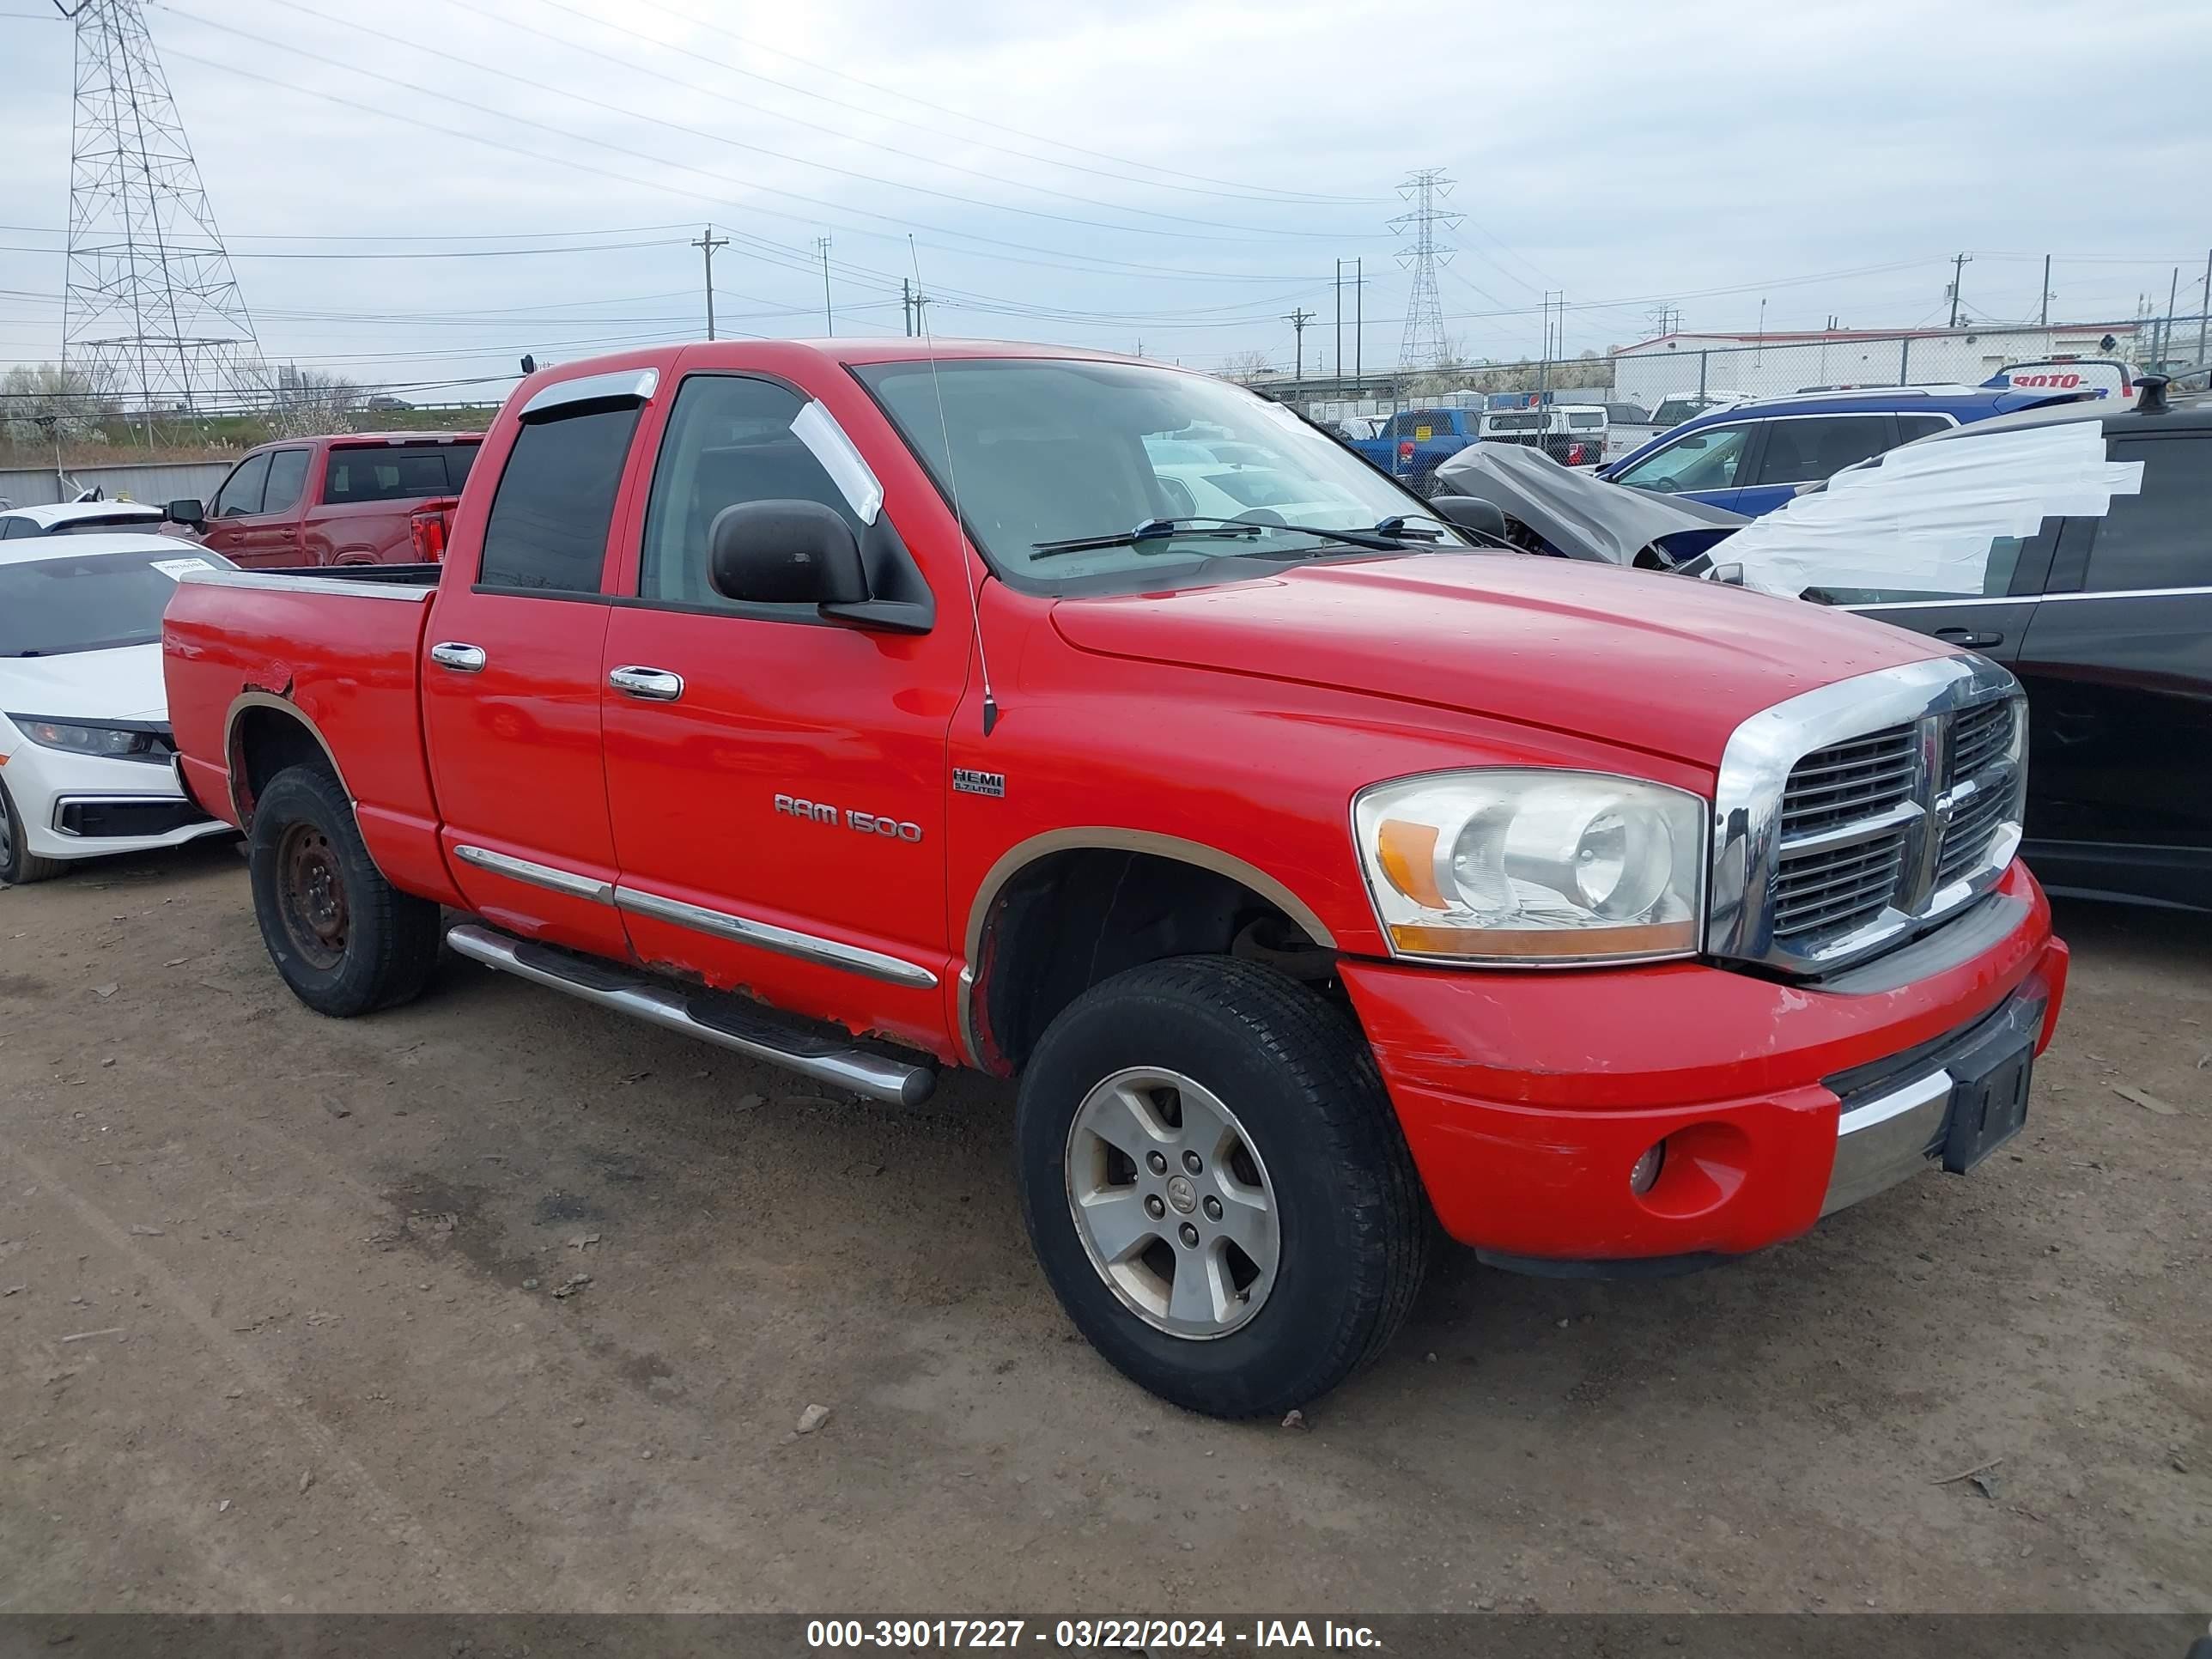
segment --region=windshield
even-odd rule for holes
[[[1288,410],[1222,381],[1190,373],[1129,364],[1039,359],[965,360],[875,364],[855,370],[959,509],[981,550],[1000,576],[1044,582],[1141,572],[1151,580],[1165,566],[1221,567],[1218,580],[1250,574],[1254,560],[1346,550],[1284,526],[1363,531],[1395,515],[1421,516],[1425,505]],[[1087,550],[1031,569],[1042,544],[1120,534],[1153,520],[1233,519],[1264,526],[1250,538],[1176,533],[1147,538],[1139,545]]]
[[[43,657],[151,643],[159,640],[163,612],[183,571],[196,567],[228,567],[228,560],[180,543],[178,551],[63,556],[0,565],[0,657]]]

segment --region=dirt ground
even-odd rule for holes
[[[346,1024],[302,1010],[267,968],[235,854],[210,844],[0,895],[0,1610],[1462,1611],[2187,1609],[2212,1602],[2212,931],[2198,921],[2076,905],[2061,915],[2076,953],[2071,1001],[2022,1139],[1968,1180],[1926,1176],[1753,1260],[1684,1280],[1607,1285],[1520,1279],[1447,1252],[1395,1348],[1295,1429],[1202,1421],[1139,1394],[1075,1339],[1030,1261],[1010,1181],[1010,1089],[959,1076],[919,1112],[827,1099],[801,1082],[453,960],[413,1007]]]

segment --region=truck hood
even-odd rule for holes
[[[1765,707],[1838,679],[1943,654],[1923,637],[1822,607],[1688,579],[1522,555],[1431,553],[1288,567],[1261,579],[1179,592],[1057,601],[1051,619],[1062,639],[1085,652],[1366,693],[1597,738],[1709,767],[1717,765],[1734,727]]]
[[[124,720],[160,721],[167,718],[161,644],[155,642],[50,657],[0,659],[0,713],[23,713],[66,720]]]

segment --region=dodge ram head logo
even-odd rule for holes
[[[909,843],[921,842],[924,833],[920,824],[853,809],[840,809],[835,805],[779,793],[774,796],[774,812],[799,820],[830,825],[841,824],[854,831],[900,840]]]

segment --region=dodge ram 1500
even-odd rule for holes
[[[355,1017],[417,995],[447,943],[460,957],[891,1104],[919,1102],[946,1065],[1018,1079],[1016,1175],[1032,1246],[1070,1318],[1115,1366],[1170,1400],[1214,1414],[1276,1413],[1330,1389],[1383,1346],[1414,1296],[1436,1223],[1498,1265],[1555,1273],[1668,1271],[1759,1249],[1921,1169],[1968,1170],[2021,1126],[2031,1067],[2057,1020],[2068,957],[2018,848],[2025,758],[2021,699],[2002,667],[1881,624],[1742,590],[1495,553],[1289,413],[1221,381],[1156,364],[1032,347],[840,342],[692,344],[544,369],[524,380],[484,438],[441,568],[188,572],[165,620],[169,705],[187,791],[247,834],[258,926],[278,973],[311,1009]],[[1182,518],[1148,455],[1224,431],[1279,476],[1299,511]]]

